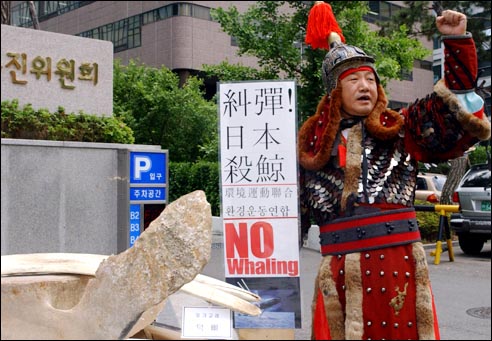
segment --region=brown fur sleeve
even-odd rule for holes
[[[298,134],[298,142],[299,162],[301,166],[308,170],[319,170],[329,161],[333,145],[340,122],[340,113],[338,109],[340,107],[341,96],[338,92],[342,90],[337,88],[332,93],[332,100],[326,94],[318,104],[316,114],[309,118],[302,126]]]

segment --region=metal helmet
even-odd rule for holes
[[[345,71],[351,68],[357,68],[361,66],[368,66],[373,70],[378,83],[380,80],[375,68],[374,62],[375,62],[374,58],[368,55],[360,48],[342,43],[339,37],[336,33],[332,33],[329,38],[330,42],[330,47],[329,51],[326,55],[322,65],[322,76],[323,82],[328,94],[336,87],[339,76]]]

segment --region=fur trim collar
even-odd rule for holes
[[[337,86],[332,92],[330,97],[326,95],[320,101],[317,108],[316,114],[310,117],[301,127],[298,134],[298,141],[299,161],[302,167],[308,170],[318,170],[325,166],[331,157],[333,145],[339,129],[341,118],[341,108],[342,104],[341,95],[341,87]],[[404,123],[403,117],[395,111],[386,108],[387,104],[387,99],[383,87],[378,84],[378,100],[372,112],[363,120],[368,133],[380,140],[390,140],[396,137]],[[316,131],[323,126],[323,130],[317,136]]]
[[[358,189],[358,180],[361,174],[361,165],[362,143],[362,126],[360,122],[351,128],[348,137],[347,146],[347,151],[345,173],[345,178],[341,201],[341,210],[345,212],[348,198],[353,192],[356,196]]]
[[[400,131],[404,123],[404,120],[402,115],[395,111],[387,108],[387,104],[388,102],[383,87],[378,84],[378,101],[374,109],[364,121],[367,130],[369,134],[380,140],[386,141],[394,139]]]
[[[306,169],[311,170],[317,170],[323,167],[329,161],[332,148],[340,122],[340,110],[330,110],[330,99],[326,94],[318,104],[316,114],[310,117],[301,127],[298,134],[298,147],[300,164]],[[326,125],[326,127],[320,136],[315,135],[318,125]],[[332,108],[335,107],[335,102],[341,102],[341,96],[336,96],[337,100],[334,99]],[[333,94],[337,93],[338,88],[331,93]],[[320,140],[315,144],[316,139]]]

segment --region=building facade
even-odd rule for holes
[[[40,29],[54,32],[112,41],[114,45],[114,57],[120,59],[124,65],[133,58],[147,65],[155,67],[165,66],[179,75],[182,83],[190,75],[198,75],[204,64],[215,65],[227,60],[231,64],[239,64],[256,68],[257,64],[255,57],[238,56],[234,38],[222,31],[219,23],[212,21],[210,14],[211,8],[235,6],[240,13],[245,11],[256,1],[72,1],[34,1]],[[437,65],[440,61],[438,52],[424,60],[415,61],[413,71],[400,81],[389,81],[387,88],[391,108],[396,108],[404,106],[432,92]],[[366,16],[367,21],[386,20],[397,13],[399,8],[404,5],[402,1],[369,1],[370,13]],[[11,24],[15,26],[33,27],[32,16],[27,2],[19,1],[11,1]],[[435,48],[432,41],[422,40],[423,45],[430,50]],[[215,84],[207,84],[207,94],[215,93]],[[490,90],[490,64],[488,70]]]

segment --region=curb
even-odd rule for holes
[[[424,248],[425,250],[434,249],[436,246],[437,240],[436,243],[434,243],[424,244]],[[452,241],[452,244],[453,248],[458,247],[459,247],[459,245],[458,241]],[[443,246],[443,253],[446,249],[447,252],[447,248],[446,241],[443,241],[442,248]]]

